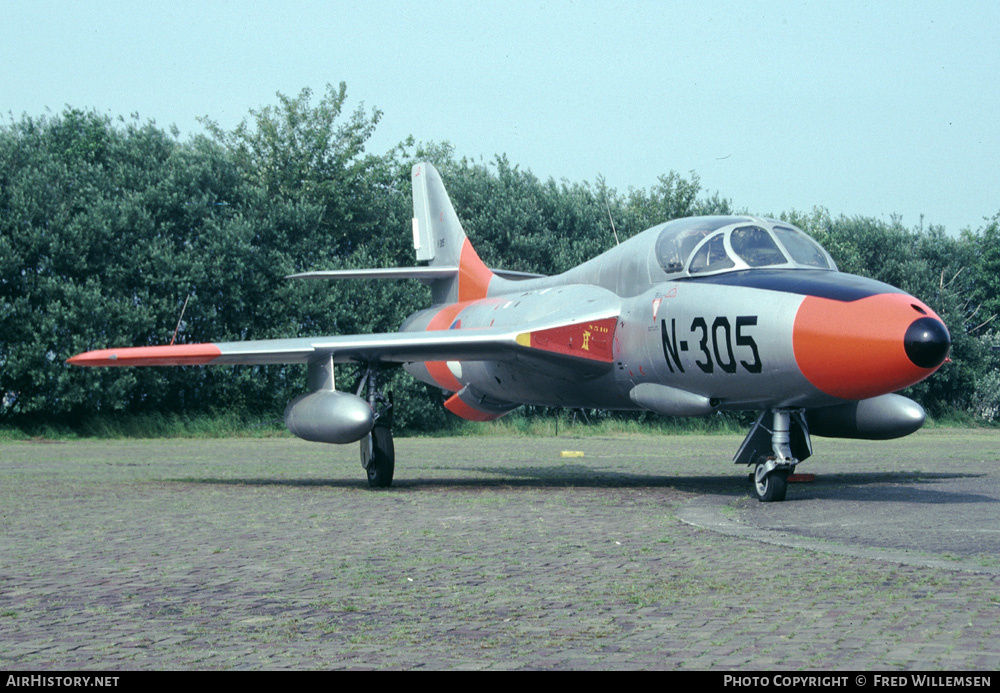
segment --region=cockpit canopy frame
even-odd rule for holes
[[[744,216],[705,216],[678,219],[661,225],[654,247],[655,257],[661,269],[671,278],[695,277],[734,271],[762,268],[775,269],[813,269],[837,271],[836,265],[826,250],[806,234],[792,225],[781,221]]]

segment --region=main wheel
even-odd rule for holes
[[[787,481],[790,471],[786,469],[777,469],[766,475],[764,463],[758,463],[755,470],[754,479],[754,487],[757,498],[760,502],[779,502],[785,500],[787,489]]]
[[[391,486],[394,470],[394,446],[392,437],[389,427],[376,425],[368,435],[361,439],[361,463],[367,473],[368,483],[371,488],[382,488]]]

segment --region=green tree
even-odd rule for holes
[[[214,406],[273,411],[276,400],[290,392],[284,372],[264,369],[67,369],[62,360],[78,351],[120,345],[162,344],[168,342],[185,299],[190,297],[180,341],[234,340],[287,334],[289,310],[280,304],[282,277],[295,265],[268,236],[268,229],[303,230],[316,226],[322,209],[306,203],[266,205],[261,192],[246,183],[226,150],[203,136],[182,145],[151,123],[114,123],[104,116],[70,109],[59,116],[15,122],[0,131],[0,207],[0,265],[3,269],[0,353],[5,414],[80,416],[90,412],[137,411],[203,412]]]

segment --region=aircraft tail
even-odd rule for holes
[[[421,163],[414,166],[412,171],[414,216],[412,221],[413,243],[418,261],[428,261],[428,266],[363,269],[313,271],[288,275],[287,279],[373,279],[380,278],[403,279],[417,279],[430,286],[434,305],[484,299],[492,283],[540,278],[539,274],[499,269],[491,270],[481,260],[466,236],[438,172],[431,164]]]
[[[473,300],[486,297],[490,284],[497,276],[482,261],[467,238],[437,170],[430,163],[418,163],[412,168],[413,220],[413,241],[417,261],[428,261],[430,268],[453,268],[457,270],[445,276],[425,280],[431,287],[434,304]]]

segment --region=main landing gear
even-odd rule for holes
[[[811,442],[802,410],[775,409],[771,411],[772,417],[770,429],[764,423],[769,412],[762,412],[754,424],[737,453],[734,462],[741,464],[754,465],[753,486],[757,499],[762,502],[779,502],[785,500],[787,489],[788,478],[794,471],[796,465],[812,454]]]
[[[365,398],[375,414],[375,421],[372,429],[360,442],[360,450],[361,466],[366,472],[369,486],[373,488],[385,488],[391,485],[394,472],[394,445],[391,431],[393,406],[391,394],[387,397],[377,390],[377,368],[369,364],[359,381],[356,393],[359,397]]]
[[[366,470],[369,486],[373,488],[382,488],[391,486],[394,470],[394,446],[390,428],[377,422],[372,430],[360,442],[362,467]]]

